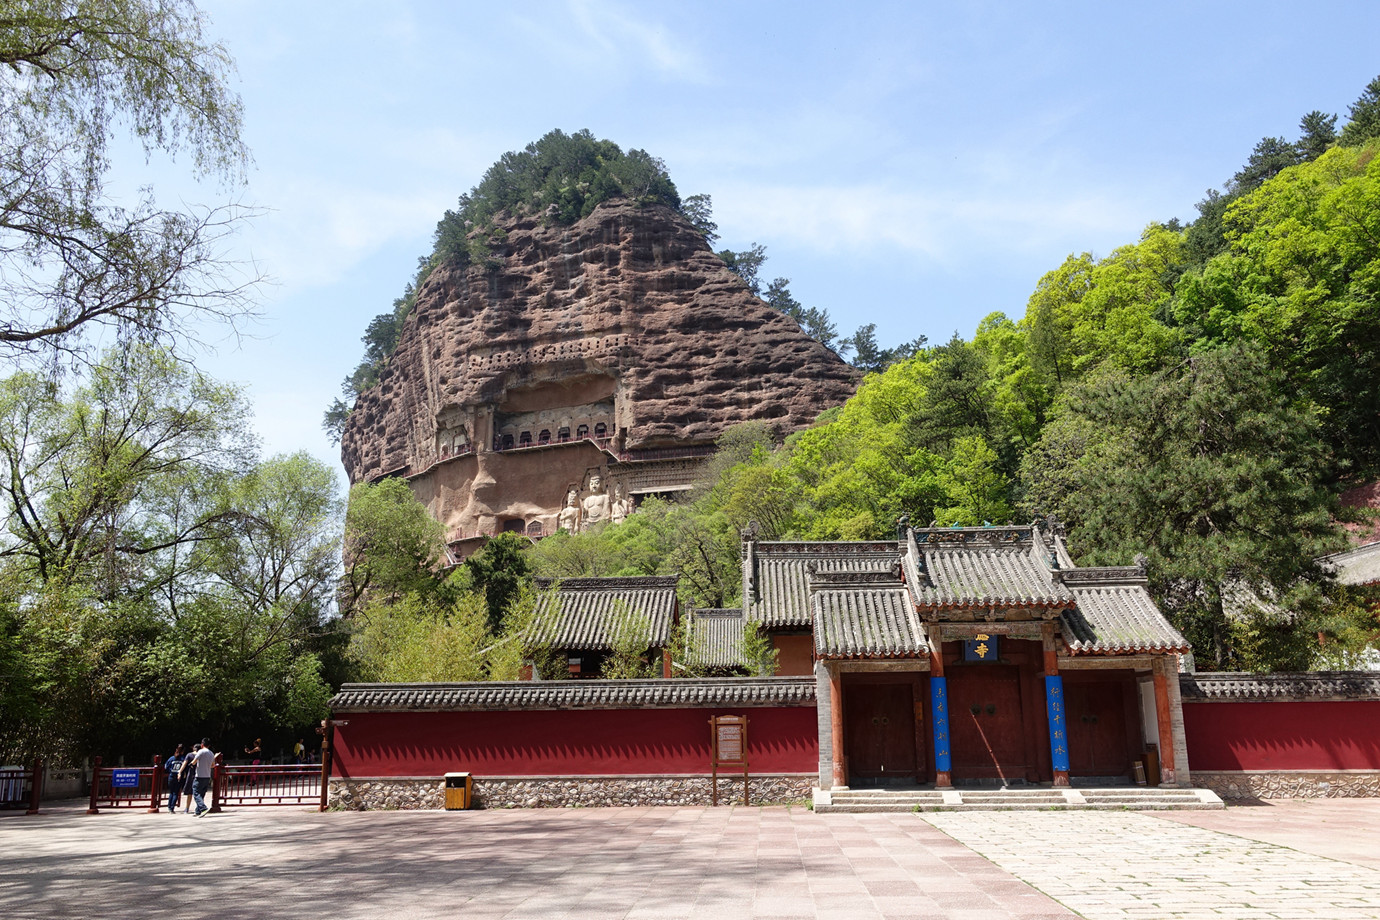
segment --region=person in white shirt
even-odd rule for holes
[[[209,809],[204,800],[205,793],[210,789],[215,756],[209,745],[209,738],[204,738],[200,748],[195,754],[196,783],[193,794],[196,806],[195,815],[199,817],[204,815]]]

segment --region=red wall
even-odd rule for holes
[[[746,714],[748,718],[748,762],[751,773],[812,773],[818,770],[817,716],[815,707],[776,708],[547,711],[543,710],[418,713],[340,713],[337,718],[333,775],[349,777],[400,776],[439,776],[445,772],[466,771],[478,775],[572,775],[709,774],[711,715]]]
[[[1184,702],[1183,709],[1190,770],[1335,770],[1380,769],[1380,700],[1358,701],[1296,702]]]

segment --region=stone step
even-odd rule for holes
[[[944,797],[940,792],[922,792],[906,794],[882,795],[872,795],[864,793],[844,792],[836,792],[833,796],[833,801],[856,801],[879,802],[928,800],[943,801]]]
[[[1209,790],[1124,788],[1087,789],[1075,787],[1067,790],[1043,788],[991,790],[987,789],[917,790],[815,790],[814,808],[817,813],[876,813],[976,811],[1101,810],[1166,810],[1221,809],[1225,807],[1221,800]]]

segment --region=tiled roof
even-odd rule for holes
[[[741,608],[692,609],[687,615],[687,629],[690,652],[694,663],[702,667],[713,668],[731,668],[744,667],[743,642],[745,618]]]
[[[1348,585],[1365,585],[1380,582],[1380,542],[1372,542],[1347,551],[1323,557],[1319,560],[1324,566],[1335,574],[1338,581]]]
[[[1363,700],[1380,700],[1380,672],[1354,671],[1255,674],[1236,672],[1205,672],[1179,675],[1181,694],[1185,702],[1276,701]]]
[[[594,650],[611,648],[611,632],[619,616],[625,613],[646,618],[646,647],[663,647],[669,642],[676,600],[676,576],[664,577],[641,577],[573,578],[560,581],[555,592],[545,591],[538,595],[533,637],[557,649]],[[538,586],[544,589],[550,587],[550,581],[538,580]]]
[[[505,710],[535,709],[540,710],[586,709],[811,706],[815,705],[815,680],[811,677],[776,677],[768,678],[733,678],[547,681],[429,684],[345,684],[329,704],[334,715],[355,712]]]
[[[768,628],[810,626],[812,619],[808,589],[809,569],[819,572],[891,572],[900,560],[896,542],[771,542],[753,543],[744,560],[745,574],[744,597],[747,616]]]
[[[1084,570],[1093,578],[1079,584],[1071,589],[1077,606],[1059,614],[1063,635],[1073,654],[1126,654],[1148,652],[1188,652],[1190,644],[1164,618],[1142,583],[1100,583],[1096,580],[1097,570]]]
[[[1069,590],[1052,576],[1049,559],[1053,551],[1045,547],[1033,527],[918,528],[911,532],[905,562],[906,578],[916,605],[925,609],[1003,606],[1010,607],[1049,607],[1067,604],[1072,599]]]
[[[895,576],[862,574],[849,576],[843,574],[811,581],[811,595],[814,617],[814,639],[816,652],[824,658],[860,658],[913,657],[927,655],[929,650],[922,624],[911,603],[905,587],[897,582]]]

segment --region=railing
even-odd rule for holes
[[[218,754],[212,789],[211,810],[216,813],[226,806],[314,805],[320,801],[323,775],[321,766],[312,764],[264,765],[228,765],[221,762]]]
[[[558,438],[547,441],[536,441],[518,442],[508,445],[499,438],[494,439],[492,448],[494,452],[508,452],[526,450],[533,450],[570,444],[574,444],[586,441],[592,443],[601,450],[613,454],[612,446],[613,436],[600,437],[592,435],[583,435],[574,437]]]
[[[16,767],[0,768],[0,809],[12,809],[25,808],[27,814],[38,814],[42,783],[42,760],[37,758],[31,768]]]
[[[693,445],[681,447],[655,448],[628,450],[623,451],[618,454],[618,459],[623,462],[641,462],[657,460],[682,459],[705,457],[714,454],[717,448],[712,445]]]
[[[165,789],[161,760],[156,754],[150,767],[104,767],[99,756],[95,758],[87,814],[99,814],[100,808],[144,808],[150,813],[158,813],[162,809]]]

